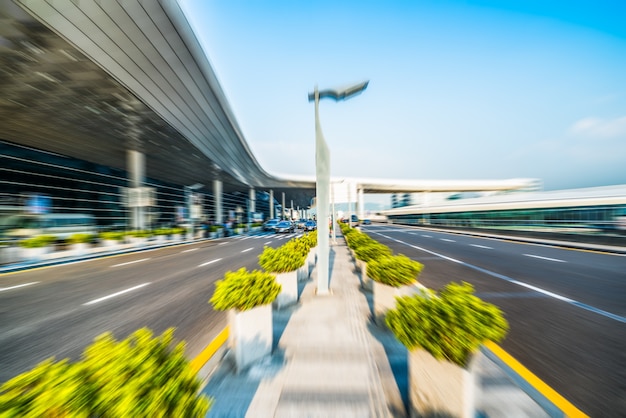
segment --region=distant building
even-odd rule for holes
[[[412,205],[412,193],[408,193],[398,194],[395,193],[391,195],[391,207],[394,208],[398,208]]]

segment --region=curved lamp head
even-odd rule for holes
[[[369,80],[362,82],[357,84],[342,88],[332,89],[320,90],[318,94],[320,99],[325,98],[330,98],[336,101],[342,100],[346,100],[363,92],[367,87],[369,83]],[[315,101],[315,92],[308,93],[308,101]]]

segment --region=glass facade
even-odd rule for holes
[[[129,183],[126,171],[100,165],[59,155],[0,141],[0,216],[19,213],[76,213],[93,215],[101,229],[126,229],[130,222],[130,213],[123,201],[123,190]],[[186,216],[187,208],[184,189],[182,185],[171,184],[148,178],[143,186],[155,188],[155,205],[146,209],[148,223],[151,228],[175,224],[181,215]],[[241,214],[244,223],[248,206],[248,192],[222,193],[223,213],[224,220],[232,213]],[[215,221],[215,212],[213,194],[200,189],[203,220]],[[262,212],[266,219],[269,215],[269,200],[266,193],[256,191],[256,212]]]
[[[626,233],[624,222],[626,218],[626,205],[608,205],[604,206],[594,206],[503,210],[455,212],[427,214],[423,213],[396,215],[390,215],[389,219],[396,223],[412,225],[418,225],[515,230],[585,233]]]

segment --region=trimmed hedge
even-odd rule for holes
[[[258,306],[266,305],[273,302],[281,291],[281,285],[275,282],[275,275],[259,270],[247,271],[244,267],[235,272],[230,271],[226,273],[223,280],[217,281],[215,290],[210,302],[216,310],[223,310],[236,309],[242,311],[248,310]]]
[[[52,244],[56,241],[56,237],[51,235],[41,235],[38,236],[22,240],[19,243],[20,246],[26,248],[40,248],[48,246]]]
[[[383,257],[369,260],[367,266],[367,273],[370,278],[378,282],[389,286],[398,287],[411,284],[417,280],[417,278],[423,269],[424,265],[401,254],[399,255]]]
[[[392,252],[390,248],[376,241],[372,240],[371,242],[367,241],[363,241],[363,243],[354,248],[355,255],[357,259],[364,261],[369,263],[369,262],[378,258],[391,256]]]
[[[396,308],[389,311],[386,316],[386,323],[399,341],[409,349],[422,348],[438,359],[447,360],[462,367],[466,366],[472,354],[476,352],[485,341],[497,342],[504,338],[508,330],[508,324],[501,310],[494,305],[483,301],[473,294],[473,285],[466,283],[461,284],[450,283],[438,294],[417,294],[396,299]]]
[[[103,240],[112,240],[119,241],[123,240],[125,235],[126,235],[125,232],[121,231],[110,231],[106,232],[102,232],[99,234],[99,238]]]
[[[306,260],[306,256],[307,252],[303,252],[304,247],[292,240],[288,242],[284,245],[275,249],[266,246],[259,257],[259,264],[264,270],[275,273],[282,273],[294,271],[303,266]]]
[[[73,363],[66,360],[55,363],[53,358],[43,362],[31,370],[12,379],[0,386],[0,409],[3,417],[199,417],[204,417],[213,401],[200,394],[201,382],[191,368],[184,352],[184,342],[172,347],[173,329],[168,330],[159,337],[153,339],[151,331],[142,328],[124,340],[117,343],[109,332],[99,337],[85,349],[80,361]]]
[[[68,243],[72,244],[89,243],[92,241],[94,236],[92,234],[84,233],[75,233],[77,234],[72,234],[68,239]]]

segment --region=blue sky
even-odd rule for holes
[[[323,101],[320,105],[321,124],[332,155],[332,176],[413,179],[474,179],[541,178],[545,190],[626,184],[626,1],[459,1],[327,1],[181,0],[235,113],[246,140],[261,165],[272,174],[314,175],[314,110],[306,95],[317,83],[322,89],[370,79],[369,88],[361,95],[344,102]]]

